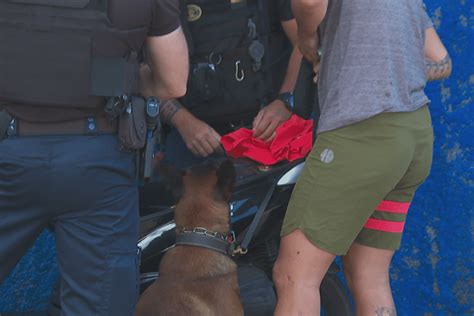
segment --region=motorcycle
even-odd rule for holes
[[[246,159],[235,159],[234,164],[237,175],[235,189],[230,201],[230,210],[231,224],[238,245],[234,258],[238,265],[239,283],[242,300],[246,316],[272,315],[277,301],[272,280],[272,269],[278,254],[281,227],[288,202],[297,179],[304,165],[304,161],[286,162],[271,166],[264,166]],[[159,276],[158,269],[160,261],[167,250],[174,246],[175,236],[174,211],[174,202],[172,196],[160,181],[148,183],[140,189],[140,208],[141,216],[139,248],[141,249],[140,287],[141,293]],[[339,268],[337,264],[333,263],[321,285],[321,301],[323,314],[339,316],[353,315],[350,299],[345,288],[338,277]]]

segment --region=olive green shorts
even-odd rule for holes
[[[376,248],[394,250],[399,248],[407,212],[416,190],[428,176],[432,161],[433,133],[428,105],[412,112],[383,113],[352,125],[319,134],[292,195],[282,228],[282,237],[297,229],[302,230],[308,239],[317,247],[337,255],[346,254],[353,242]]]

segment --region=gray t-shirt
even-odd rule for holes
[[[426,84],[426,77],[424,48],[425,30],[433,25],[426,12],[422,0],[331,0],[325,18],[320,27],[322,57],[319,78],[319,95],[321,114],[318,129],[318,133],[338,128],[361,121],[383,112],[406,112],[415,110],[430,102],[423,90]]]

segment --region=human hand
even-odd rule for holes
[[[317,53],[318,48],[319,44],[318,36],[315,33],[311,34],[305,33],[301,31],[298,28],[298,45],[299,49],[305,58],[310,61],[313,65],[317,64],[319,61],[319,57]]]
[[[319,45],[319,38],[317,34],[307,34],[302,32],[298,32],[298,43],[299,49],[306,59],[312,63],[313,67],[313,71],[315,75],[312,82],[317,83],[318,81],[319,72],[320,64],[320,52],[318,51]]]
[[[318,63],[313,64],[313,72],[314,74],[313,81],[316,85],[318,83],[319,75],[320,65],[320,61],[316,62]]]
[[[257,138],[261,139],[265,141],[269,141],[275,137],[275,132],[277,127],[282,123],[290,118],[292,114],[286,107],[282,100],[275,100],[259,111],[253,122],[253,136]]]
[[[222,149],[220,141],[221,137],[214,129],[204,122],[196,118],[191,113],[185,118],[180,120],[180,123],[175,124],[175,125],[182,137],[188,149],[195,155],[201,157],[206,157],[216,152],[222,151]]]

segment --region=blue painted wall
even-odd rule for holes
[[[391,272],[394,295],[400,315],[474,315],[474,102],[474,4],[472,0],[426,0],[429,12],[454,61],[454,72],[450,79],[440,83],[431,83],[426,90],[433,102],[431,108],[436,137],[432,172],[430,177],[420,190],[410,211],[402,250],[395,257]],[[0,312],[11,311],[41,310],[46,306],[51,284],[57,277],[57,267],[55,259],[54,238],[45,232],[38,240],[29,253],[20,263],[9,278],[0,287]]]

